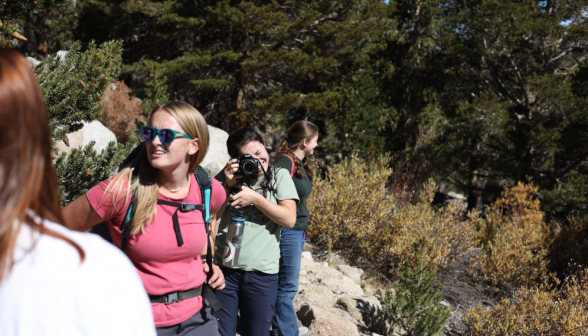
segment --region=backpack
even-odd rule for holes
[[[290,155],[286,154],[281,154],[287,157],[291,160],[292,166],[291,170],[290,171],[290,177],[293,177],[295,172],[295,164],[293,159]]]
[[[201,210],[207,235],[207,249],[206,262],[211,272],[212,270],[213,256],[210,242],[211,228],[210,202],[212,190],[212,180],[209,173],[203,168],[198,166],[194,174],[199,186],[201,194],[201,199],[205,202],[202,204],[176,203],[158,199],[156,203],[170,206],[174,206],[178,208],[173,216],[174,230],[176,234],[176,238],[179,246],[183,245],[183,239],[180,231],[177,211],[186,211]],[[122,242],[120,248],[124,254],[131,226],[135,213],[137,205],[137,199],[133,198],[131,202],[121,225]],[[206,282],[201,295],[209,302],[215,312],[222,307],[213,291]],[[94,226],[89,232],[99,235],[106,240],[113,243],[112,238],[108,230],[106,222],[102,222]],[[119,171],[123,168],[127,167],[130,162],[139,155],[146,143],[142,142],[123,160],[119,167]],[[132,179],[137,178],[138,170],[135,168]]]

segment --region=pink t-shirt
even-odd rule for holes
[[[156,204],[157,213],[150,224],[146,226],[145,232],[128,238],[125,252],[133,263],[149,295],[160,295],[172,292],[188,290],[202,285],[206,279],[200,255],[206,247],[206,232],[201,210],[185,212],[178,211],[178,217],[181,233],[184,243],[180,248],[177,243],[172,216],[178,207]],[[106,188],[111,181],[109,179],[90,189],[86,194],[87,198],[92,206],[101,217],[106,220],[109,231],[116,246],[122,245],[121,225],[127,210],[124,202],[118,202],[111,211],[112,203],[112,196],[108,195],[102,205],[99,205]],[[166,305],[162,303],[151,303],[156,327],[170,326],[184,321],[201,309],[202,305],[202,296],[197,297]],[[159,199],[180,203],[202,204],[199,186],[192,173],[189,193],[185,199],[175,199],[159,195]],[[217,180],[213,178],[211,198],[211,215],[223,204],[227,196],[224,188]]]

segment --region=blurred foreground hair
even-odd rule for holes
[[[41,91],[33,70],[29,65],[24,56],[14,51],[0,48],[0,196],[0,282],[11,269],[16,241],[21,226],[28,225],[32,230],[64,240],[73,246],[79,252],[82,262],[85,256],[82,249],[68,238],[43,226],[43,221],[36,221],[35,217],[63,224],[56,176],[52,165],[51,148],[51,139],[48,116]]]

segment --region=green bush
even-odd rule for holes
[[[383,316],[382,327],[387,330],[387,335],[393,335],[395,331],[405,331],[401,334],[409,336],[423,336],[434,335],[438,333],[451,315],[448,308],[440,304],[441,294],[434,283],[435,269],[433,262],[435,258],[432,247],[424,237],[412,244],[411,252],[407,257],[403,266],[400,271],[400,276],[399,280],[381,301]]]

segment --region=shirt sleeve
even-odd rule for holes
[[[276,171],[276,185],[275,187],[277,191],[277,200],[287,200],[291,199],[299,201],[298,193],[295,186],[293,181],[288,172],[284,169],[278,168]]]
[[[216,212],[222,205],[226,200],[226,191],[223,185],[216,178],[212,178],[212,184],[211,207],[211,214]]]
[[[214,178],[224,186],[225,184],[225,177],[224,172],[222,169]]]
[[[285,169],[289,172],[293,171],[292,170],[292,160],[286,156],[285,155],[281,155],[277,162],[277,166]]]
[[[126,202],[124,202],[124,195],[126,195],[126,190],[127,180],[124,181],[120,196],[119,196],[115,202],[114,194],[106,194],[106,190],[112,181],[113,179],[111,178],[100,183],[89,190],[86,194],[88,201],[101,218],[105,220],[110,220],[116,217],[120,217],[124,211],[124,206]],[[130,193],[128,197],[129,201],[132,196]]]

